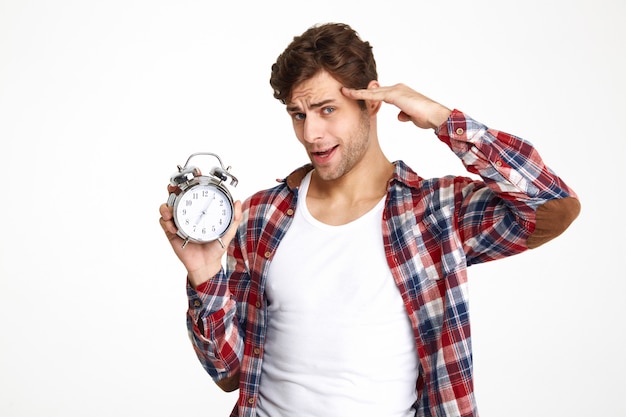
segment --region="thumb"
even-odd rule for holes
[[[407,122],[412,120],[410,116],[403,111],[400,111],[397,117],[399,121],[403,122]]]

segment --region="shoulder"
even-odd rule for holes
[[[463,194],[485,185],[482,181],[472,179],[466,176],[462,176],[448,175],[440,177],[428,178],[423,178],[410,168],[407,164],[402,161],[394,161],[395,169],[394,176],[392,180],[392,188],[406,190],[415,198],[421,199],[430,196],[445,196],[452,197],[459,194]]]
[[[260,210],[265,211],[272,207],[279,207],[285,204],[289,205],[296,194],[302,180],[309,171],[313,169],[309,163],[296,169],[283,179],[279,179],[276,186],[266,189],[258,191],[253,194],[244,201],[243,206],[243,211],[254,211],[255,213]]]

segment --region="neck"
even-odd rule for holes
[[[306,198],[308,208],[312,215],[320,221],[332,225],[338,225],[345,224],[358,218],[370,210],[387,192],[388,183],[393,176],[394,165],[381,154],[380,159],[375,163],[368,163],[359,168],[355,168],[345,175],[338,179],[330,181],[321,180],[313,170],[309,188]]]

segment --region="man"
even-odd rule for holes
[[[509,256],[537,247],[565,231],[581,209],[575,193],[544,164],[534,148],[525,140],[484,126],[458,110],[453,111],[402,84],[380,87],[371,46],[346,24],[325,24],[311,28],[294,39],[273,65],[270,82],[276,98],[285,104],[296,134],[311,162],[293,172],[277,187],[256,193],[241,204],[237,201],[235,223],[223,238],[228,254],[226,270],[220,266],[224,250],[218,242],[182,247],[168,206],[161,205],[161,225],[188,273],[188,324],[192,343],[203,366],[224,391],[241,390],[232,416],[477,416],[473,385],[466,266]],[[400,108],[398,119],[435,132],[480,180],[454,176],[423,180],[402,161],[389,162],[381,150],[377,133],[377,113],[384,102]]]

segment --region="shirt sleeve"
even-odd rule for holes
[[[519,137],[490,128],[474,120],[459,110],[454,110],[446,122],[435,131],[440,140],[447,144],[450,148],[461,160],[469,172],[480,175],[482,181],[463,184],[463,188],[458,191],[460,202],[456,209],[461,237],[466,245],[466,251],[478,262],[509,255],[513,252],[519,252],[535,229],[538,209],[550,201],[577,197],[574,191],[544,163],[540,155],[531,143]]]
[[[243,340],[240,336],[241,332],[236,313],[236,303],[229,290],[227,277],[223,268],[216,276],[194,289],[187,283],[188,302],[187,327],[194,350],[199,360],[204,368],[216,382],[234,375],[239,371],[241,359],[243,355]]]

